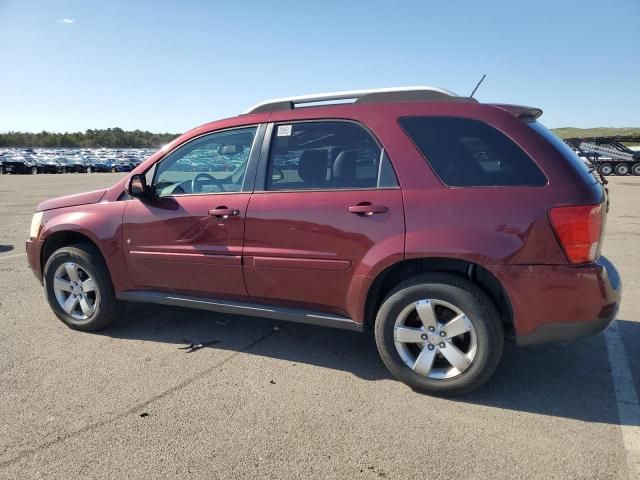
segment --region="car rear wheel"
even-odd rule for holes
[[[90,166],[86,168],[86,173],[92,173],[93,169],[92,171],[92,166],[91,168]]]
[[[493,374],[501,356],[503,347],[503,330],[499,315],[494,305],[482,290],[468,280],[454,275],[433,273],[417,276],[401,284],[389,294],[378,311],[375,327],[376,343],[382,360],[393,375],[416,391],[443,396],[465,394],[481,386]]]
[[[640,162],[639,162],[637,163],[636,163],[632,166],[631,171],[634,176],[640,176]]]
[[[38,172],[38,171],[37,167],[33,166],[35,167],[31,167],[31,174],[37,174]]]
[[[117,300],[111,280],[105,263],[97,249],[93,246],[88,244],[76,244],[56,250],[47,261],[44,270],[44,280],[47,299],[55,315],[70,328],[83,331],[94,331],[104,328],[123,314],[124,303]]]
[[[613,172],[613,167],[611,164],[607,163],[602,163],[599,167],[598,169],[601,174],[605,176],[611,175]]]

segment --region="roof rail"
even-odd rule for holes
[[[470,101],[469,97],[460,97],[451,91],[437,87],[429,86],[413,86],[409,87],[400,87],[344,91],[332,92],[273,99],[259,103],[247,110],[244,114],[294,109],[296,105],[309,104],[339,100],[353,100],[357,103],[371,103],[389,101],[448,101],[453,100]]]

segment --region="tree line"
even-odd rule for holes
[[[140,130],[126,131],[119,128],[110,128],[95,130],[90,129],[83,132],[77,132],[55,133],[44,131],[38,133],[20,132],[14,132],[0,133],[0,147],[19,147],[30,148],[37,147],[88,148],[106,147],[111,148],[158,148],[175,138],[180,134],[164,133],[154,133]]]

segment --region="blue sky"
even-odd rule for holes
[[[544,108],[543,122],[551,127],[640,126],[640,0],[582,1],[359,1],[175,1],[60,1],[0,0],[0,130],[71,131],[118,126],[127,129],[180,132],[210,120],[236,115],[261,99],[335,90],[411,85],[437,85],[467,96],[483,72],[488,77],[476,96],[480,101],[527,104]]]

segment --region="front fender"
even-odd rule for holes
[[[61,233],[72,233],[81,235],[91,241],[101,253],[106,263],[116,291],[125,290],[131,288],[131,283],[126,268],[122,251],[122,219],[126,202],[106,202],[45,211],[43,218],[43,227],[39,236],[39,241],[42,252],[48,241]]]

